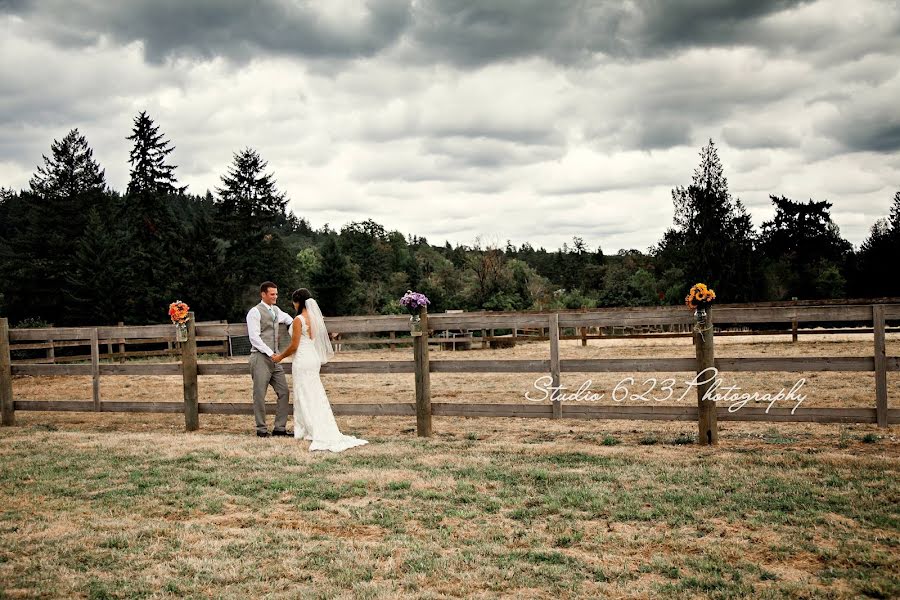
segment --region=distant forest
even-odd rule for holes
[[[288,309],[290,292],[297,287],[310,287],[327,315],[400,314],[399,299],[408,288],[425,293],[433,301],[430,310],[515,310],[680,304],[691,285],[701,280],[715,289],[720,302],[900,296],[900,191],[895,194],[888,215],[873,224],[867,239],[857,250],[841,236],[825,200],[800,201],[773,194],[774,218],[756,229],[740,199],[732,197],[713,141],[704,147],[690,184],[672,189],[675,219],[660,241],[645,252],[627,249],[608,256],[574,232],[570,242],[553,251],[528,245],[433,245],[423,237],[391,231],[373,220],[351,222],[338,230],[311,228],[307,220],[286,210],[287,200],[260,154],[250,147],[237,152],[217,188],[202,195],[187,194],[168,158],[174,147],[144,111],[133,119],[130,180],[124,193],[110,189],[86,139],[75,129],[53,144],[24,191],[0,188],[0,315],[8,317],[13,326],[137,324],[165,322],[169,302],[179,299],[187,302],[200,320],[240,320],[258,299],[257,284],[267,279],[280,285],[281,305]]]

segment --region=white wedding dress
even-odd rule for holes
[[[358,446],[369,444],[366,440],[342,434],[337,425],[325,390],[320,378],[320,359],[313,340],[309,336],[308,324],[299,316],[289,328],[292,335],[294,326],[298,320],[302,323],[300,343],[292,358],[293,399],[294,403],[294,437],[311,441],[309,451],[323,450],[338,452]]]

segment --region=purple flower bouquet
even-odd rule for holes
[[[399,301],[400,305],[405,307],[411,313],[410,324],[411,336],[422,336],[422,325],[419,313],[420,308],[427,306],[430,302],[424,294],[408,290],[406,294]]]
[[[404,296],[400,299],[399,303],[410,311],[411,314],[417,315],[421,307],[427,306],[430,302],[424,294],[408,290]]]

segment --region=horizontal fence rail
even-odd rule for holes
[[[87,329],[83,328],[61,328],[13,330],[10,335],[11,348],[16,363],[63,363],[93,360],[93,339],[80,337],[85,333],[96,334],[99,360],[118,360],[123,362],[130,358],[163,357],[181,357],[181,350],[174,347],[174,336],[170,326],[154,326],[144,327],[139,330],[139,337],[134,337],[136,330],[121,323],[114,328],[107,327]],[[196,342],[204,354],[218,354],[229,356],[229,338],[198,336]],[[156,337],[152,335],[160,327],[168,327],[164,335]],[[35,351],[43,351],[45,357],[33,357]],[[72,354],[69,350],[85,351],[89,354]],[[23,353],[32,356],[21,359]],[[23,336],[25,341],[16,341]],[[150,349],[143,349],[148,346],[156,346]]]
[[[875,372],[874,357],[789,357],[785,358],[729,358],[715,359],[715,366],[721,372],[807,372],[838,371]],[[690,358],[673,358],[627,359],[563,359],[559,361],[563,373],[692,372],[695,368],[695,360]],[[549,373],[550,360],[518,360],[431,360],[429,372],[436,373]],[[329,363],[321,367],[321,374],[358,374],[415,373],[415,361],[347,361]],[[100,375],[165,375],[182,376],[181,364],[99,364]],[[92,365],[12,364],[12,375],[20,376],[75,375],[92,375]],[[249,375],[247,364],[229,363],[199,362],[199,375]],[[900,357],[887,357],[886,371],[900,371]],[[290,375],[292,367],[290,362],[282,364],[286,373]]]
[[[585,326],[617,326],[665,324],[691,325],[694,317],[683,307],[656,307],[637,309],[597,309],[591,312],[489,313],[429,314],[429,326],[432,331],[528,328],[547,328],[550,314],[559,314],[559,327],[564,328],[579,328]],[[723,306],[715,308],[717,324],[733,324],[833,322],[872,322],[872,306],[784,307],[742,308]],[[53,340],[90,340],[92,332],[97,329],[99,344],[117,343],[121,340],[146,340],[154,337],[162,341],[175,341],[172,325],[151,325],[147,326],[104,327],[92,328],[82,327],[27,329],[9,329],[9,342],[14,343]],[[389,315],[374,317],[325,317],[326,325],[330,333],[381,333],[409,331],[409,317],[402,315]],[[196,323],[197,341],[222,339],[231,336],[247,336],[246,323]],[[885,320],[900,321],[900,305],[883,305]],[[453,338],[432,338],[436,342],[447,342]],[[388,343],[379,340],[372,343]]]
[[[554,312],[466,313],[426,314],[427,331],[422,337],[337,339],[335,344],[415,344],[413,360],[372,360],[332,361],[320,368],[323,375],[383,374],[414,374],[416,382],[416,402],[404,403],[334,403],[334,415],[355,415],[416,417],[420,432],[430,433],[430,416],[562,418],[697,421],[701,406],[640,406],[575,404],[552,400],[544,403],[494,404],[431,402],[429,373],[540,373],[558,378],[558,373],[697,373],[698,358],[560,359],[558,339],[602,339],[610,336],[587,334],[588,328],[669,326],[694,327],[694,316],[682,306]],[[5,319],[0,319],[0,403],[4,425],[14,424],[15,411],[52,411],[181,413],[195,422],[188,430],[199,428],[196,414],[252,415],[250,402],[197,402],[197,376],[250,376],[247,363],[197,362],[198,342],[219,342],[247,334],[245,323],[191,323],[189,341],[172,348],[180,363],[103,363],[100,348],[127,343],[175,343],[174,329],[171,325],[9,329]],[[716,326],[790,323],[792,329],[784,333],[812,333],[816,330],[797,331],[800,323],[851,323],[873,336],[873,355],[846,357],[757,357],[715,358],[712,364],[721,372],[875,372],[875,402],[872,408],[804,408],[792,409],[745,407],[735,412],[716,406],[712,420],[842,423],[900,424],[900,409],[888,409],[886,373],[900,371],[900,357],[886,355],[885,337],[888,321],[900,322],[900,304],[844,304],[840,305],[755,306],[725,305],[713,308]],[[427,345],[498,341],[504,337],[486,333],[499,329],[513,332],[507,339],[530,339],[518,331],[534,330],[534,339],[551,340],[549,359],[444,359],[428,357]],[[100,396],[100,376],[178,376],[184,380],[184,402],[148,402],[104,401]],[[92,378],[92,400],[14,400],[11,378],[23,376],[87,376]],[[409,332],[409,316],[391,315],[383,316],[325,318],[329,331],[340,335]],[[11,351],[46,349],[45,343],[61,347],[87,346],[91,353],[84,364],[40,364],[11,360]],[[432,331],[481,332],[481,338],[468,333],[453,337],[431,336]],[[696,333],[673,332],[655,335],[671,337],[693,335],[697,344]],[[766,330],[730,334],[767,334]],[[574,336],[562,336],[563,330],[573,330]],[[284,363],[285,372],[291,373],[291,363]]]
[[[792,414],[791,408],[776,408],[746,407],[731,413],[727,408],[717,408],[718,421],[735,421],[809,422],[826,423],[877,423],[877,416],[875,408],[807,408]],[[696,421],[698,412],[697,406],[581,406],[565,405],[564,418],[623,420],[665,420]],[[432,402],[432,416],[473,416],[552,418],[553,406],[545,404],[512,404]],[[416,403],[340,403],[331,405],[336,416],[416,416]],[[183,413],[185,404],[181,402],[146,402],[104,401],[100,412],[137,413]],[[48,401],[16,400],[15,410],[61,412],[94,412],[93,401],[73,400],[56,400]],[[253,406],[247,402],[229,403],[225,402],[207,403],[200,402],[198,406],[200,414],[253,415]],[[888,421],[893,424],[900,423],[900,409],[888,409]],[[266,408],[267,414],[275,414],[275,406],[270,404]]]

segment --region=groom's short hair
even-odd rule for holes
[[[274,283],[270,281],[266,281],[261,284],[260,285],[260,293],[267,293],[270,288],[276,288],[277,290],[277,285]]]

